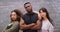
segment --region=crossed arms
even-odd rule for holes
[[[23,30],[32,29],[33,30],[37,30],[41,28],[41,22],[39,18],[37,21],[37,23],[32,23],[27,25],[25,24],[23,19],[21,17],[20,24],[20,29]]]

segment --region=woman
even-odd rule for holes
[[[10,14],[11,21],[9,25],[2,31],[4,32],[19,32],[19,22],[22,15],[21,11],[17,9],[13,10],[15,11],[11,11],[11,16]]]
[[[42,23],[41,32],[53,32],[54,30],[54,26],[53,21],[49,16],[48,12],[46,8],[41,8],[39,11],[41,18]]]

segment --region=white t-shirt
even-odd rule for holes
[[[49,21],[49,20],[44,21],[43,19],[42,24],[42,29],[41,27],[42,30],[40,31],[45,32],[53,32],[54,31],[54,27],[53,26]]]

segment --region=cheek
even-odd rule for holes
[[[45,17],[46,15],[46,13],[41,13],[41,17]]]
[[[46,13],[42,14],[45,16],[46,16]]]
[[[17,17],[18,16],[14,15],[10,17],[13,19],[16,19]]]
[[[27,10],[30,10],[31,9],[30,5],[28,8],[27,6]]]
[[[27,10],[30,10],[30,7],[28,7]]]
[[[28,11],[30,9],[28,8],[24,8]]]
[[[17,19],[17,16],[14,16],[15,19]]]
[[[43,15],[43,13],[39,13],[41,14],[42,17]]]

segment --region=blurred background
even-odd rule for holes
[[[53,20],[55,24],[55,31],[53,32],[60,32],[60,0],[0,0],[0,32],[2,32],[3,28],[4,28],[9,24],[10,20],[10,12],[15,9],[20,9],[23,13],[24,14],[26,12],[24,8],[24,3],[26,2],[30,2],[32,4],[33,10],[38,11],[39,11],[40,8],[43,7],[47,8],[48,12],[49,12],[50,16]],[[21,31],[20,30],[20,32],[21,32]]]

